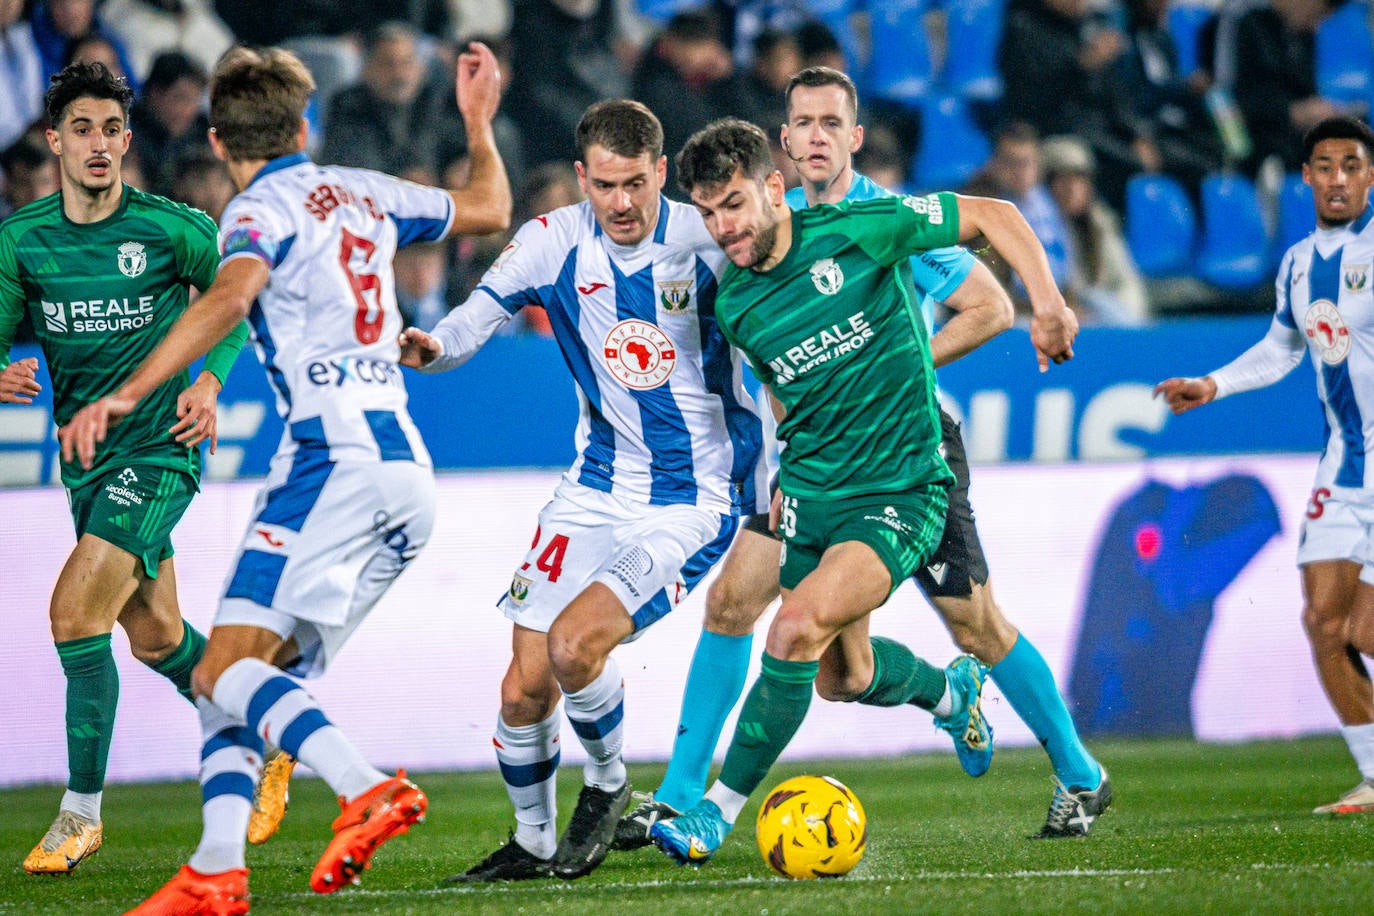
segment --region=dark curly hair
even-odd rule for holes
[[[1304,162],[1310,162],[1316,145],[1323,140],[1336,139],[1345,139],[1354,140],[1362,144],[1370,158],[1374,160],[1374,133],[1368,125],[1356,118],[1345,116],[1338,116],[1325,119],[1310,129],[1304,137]]]
[[[693,135],[676,156],[676,166],[679,185],[689,196],[696,187],[714,188],[728,183],[738,171],[748,178],[762,183],[775,168],[766,134],[754,124],[732,117],[715,121]]]
[[[45,106],[50,125],[57,128],[71,103],[82,97],[114,100],[119,104],[126,120],[135,95],[125,78],[114,74],[101,62],[74,62],[51,77],[51,84],[45,96]]]

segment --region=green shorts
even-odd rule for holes
[[[163,467],[135,463],[116,467],[67,493],[78,539],[88,533],[107,541],[139,558],[148,576],[155,579],[159,563],[174,555],[170,535],[197,491],[196,479],[185,472]]]
[[[818,566],[826,549],[841,542],[857,541],[872,547],[891,575],[890,592],[927,562],[941,542],[947,505],[947,488],[941,484],[923,486],[904,493],[881,494],[823,501],[791,498],[784,493],[779,529],[784,539],[780,579],[783,588],[793,589]]]

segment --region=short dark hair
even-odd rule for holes
[[[726,184],[740,171],[749,179],[761,182],[775,169],[767,137],[757,125],[731,117],[715,121],[693,135],[675,158],[679,185],[689,196],[696,187],[712,188]]]
[[[687,44],[721,40],[720,28],[716,16],[707,10],[689,10],[674,14],[659,36]]]
[[[85,97],[114,100],[119,104],[127,121],[130,106],[134,99],[134,94],[125,78],[114,74],[101,62],[77,62],[67,66],[51,77],[50,86],[45,95],[45,109],[50,123],[54,128],[58,127],[68,107],[76,100]]]
[[[1362,144],[1370,158],[1374,160],[1374,133],[1368,125],[1356,118],[1347,116],[1338,116],[1322,120],[1308,131],[1304,137],[1304,149],[1303,162],[1310,162],[1316,145],[1322,141],[1333,139],[1345,139],[1354,140]]]
[[[613,99],[596,103],[586,109],[578,123],[575,134],[579,156],[585,160],[587,150],[593,145],[599,145],[616,155],[633,159],[647,152],[655,162],[662,155],[663,141],[663,129],[657,117],[642,103],[626,99]]]
[[[784,92],[784,100],[790,117],[790,106],[793,90],[798,86],[813,88],[827,86],[836,86],[842,89],[849,103],[856,122],[858,118],[858,94],[854,81],[846,74],[828,66],[813,66],[799,71],[790,78]]]
[[[240,160],[271,159],[297,151],[296,142],[307,101],[316,87],[309,70],[292,52],[281,48],[252,49],[241,46],[230,49],[221,57],[211,77],[210,92],[210,123],[229,157]]]

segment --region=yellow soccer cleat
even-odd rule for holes
[[[297,762],[289,753],[279,750],[265,760],[262,774],[255,791],[252,811],[247,832],[247,842],[256,845],[263,844],[277,832],[285,815],[289,800],[289,781]]]
[[[80,863],[99,849],[103,840],[102,823],[89,821],[72,811],[62,810],[39,844],[30,852],[23,862],[24,870],[30,874],[64,874],[72,872]]]

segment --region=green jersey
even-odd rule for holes
[[[950,472],[938,451],[941,433],[928,333],[910,284],[901,274],[908,257],[919,252],[958,243],[958,206],[952,194],[853,201],[791,212],[792,244],[782,261],[766,272],[727,265],[715,305],[720,326],[787,410],[777,435],[787,446],[781,457],[781,485],[785,495],[810,499],[830,499],[910,490],[919,485],[950,482]]]
[[[188,284],[203,290],[210,286],[218,265],[217,226],[205,213],[126,186],[117,210],[95,223],[77,224],[66,217],[59,192],[18,210],[0,226],[0,367],[6,366],[14,332],[26,309],[45,356],[52,381],[55,423],[65,425],[80,408],[115,390],[155,348],[189,304]],[[72,489],[116,463],[136,462],[178,469],[199,477],[200,451],[182,446],[167,432],[176,421],[176,400],[191,380],[184,371],[145,397],[132,414],[110,429],[91,470],[85,472],[77,462],[62,463],[62,483]],[[215,347],[205,365],[222,380],[247,335],[243,325]]]

